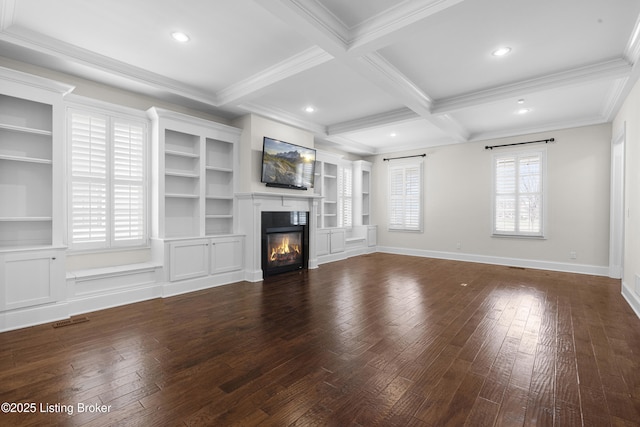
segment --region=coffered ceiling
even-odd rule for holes
[[[312,131],[318,140],[354,153],[371,154],[508,136],[611,121],[638,76],[640,1],[632,0],[186,0],[180,2],[165,0],[0,0],[0,55],[178,103],[231,119],[251,112]],[[189,41],[181,44],[170,37],[177,30],[189,35]],[[504,46],[511,50],[502,57],[491,53]]]

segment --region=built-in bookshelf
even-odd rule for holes
[[[65,258],[64,238],[63,163],[64,96],[74,88],[66,84],[0,67],[0,317],[8,323],[1,322],[0,330],[20,324],[21,319],[29,317],[23,309],[31,313],[56,313],[56,302],[64,296]],[[4,317],[7,311],[12,311],[13,316]]]
[[[206,178],[205,191],[205,235],[229,234],[233,231],[234,187],[234,146],[232,142],[209,138],[205,138],[205,156],[206,160],[205,171]]]
[[[53,212],[52,183],[54,179],[53,156],[53,129],[52,125],[53,105],[7,95],[0,95],[0,247],[5,248],[48,246],[53,244],[53,226],[54,216]]]
[[[152,228],[153,237],[165,239],[228,235],[234,232],[234,205],[236,157],[236,143],[239,139],[240,130],[228,126],[161,109],[153,108],[147,112],[154,122],[153,167],[154,171],[160,178],[152,199],[154,212],[159,212]]]

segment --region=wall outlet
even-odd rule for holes
[[[461,242],[457,242],[456,245],[456,249],[459,250],[461,249]]]
[[[572,259],[577,259],[577,252],[572,250],[572,251],[569,252],[569,258]]]

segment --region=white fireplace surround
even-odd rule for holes
[[[251,282],[257,282],[263,280],[263,275],[261,263],[261,220],[262,212],[277,211],[281,212],[298,211],[309,211],[309,253],[308,268],[318,268],[318,263],[316,246],[317,232],[317,205],[322,196],[300,191],[300,194],[292,193],[274,193],[270,192],[258,193],[242,193],[236,194],[237,204],[238,232],[246,236],[246,243],[244,248],[245,275],[244,279]]]

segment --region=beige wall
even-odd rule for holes
[[[521,264],[551,268],[557,263],[560,269],[571,269],[575,265],[575,271],[605,272],[608,264],[610,147],[611,131],[610,125],[598,125],[504,139],[458,144],[408,152],[394,153],[369,158],[374,164],[375,190],[373,196],[374,221],[378,226],[378,245],[384,249],[405,248],[403,252],[500,263],[510,259],[526,260]],[[536,145],[547,149],[547,179],[548,187],[546,239],[491,238],[492,151],[484,149],[485,145],[494,145],[544,139],[554,137],[555,143]],[[391,232],[387,230],[387,164],[382,158],[427,153],[424,168],[424,229],[423,233]],[[577,259],[570,259],[570,251],[576,251]],[[515,149],[530,149],[531,145]]]
[[[314,138],[312,133],[259,116],[252,114],[234,120],[233,125],[243,129],[240,148],[240,172],[241,176],[240,193],[255,192],[267,192],[300,194],[306,191],[267,187],[261,182],[261,166],[263,142],[264,136],[310,148],[314,148]],[[309,189],[305,192],[313,192],[313,189]]]
[[[624,256],[623,267],[623,292],[640,317],[640,283],[638,278],[640,274],[640,82],[638,82],[626,100],[613,122],[613,134],[616,135],[626,128],[625,151],[625,194],[624,198],[625,210]]]

